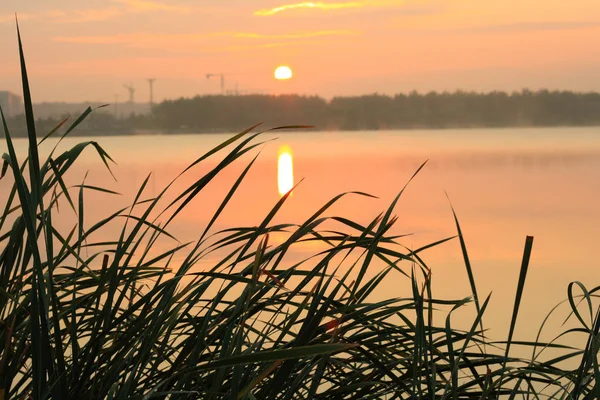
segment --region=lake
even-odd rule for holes
[[[530,337],[553,305],[566,298],[567,283],[578,280],[591,288],[600,283],[597,271],[600,265],[595,252],[600,236],[600,128],[553,128],[548,129],[496,129],[350,132],[282,132],[260,136],[259,140],[272,139],[257,149],[261,154],[213,230],[259,224],[280,198],[277,188],[277,159],[280,148],[286,145],[292,152],[296,182],[303,180],[278,215],[276,222],[301,223],[335,195],[347,191],[360,191],[376,195],[378,199],[354,196],[344,198],[325,214],[345,216],[361,223],[368,223],[387,207],[420,165],[428,159],[427,164],[407,188],[395,210],[399,218],[393,233],[413,234],[400,240],[402,244],[411,249],[457,234],[447,194],[460,219],[481,298],[493,291],[492,301],[484,321],[494,337],[503,338],[510,318],[526,235],[536,237],[517,332],[520,338]],[[149,173],[153,173],[147,189],[149,194],[155,194],[197,157],[232,135],[164,135],[90,138],[77,137],[66,139],[59,148],[65,149],[83,140],[97,140],[118,164],[114,169],[117,182],[103,169],[98,157],[90,149],[85,152],[76,171],[66,178],[69,185],[79,184],[87,171],[86,184],[105,187],[120,192],[122,196],[86,193],[86,224],[90,224],[133,200],[138,187]],[[182,241],[196,240],[232,184],[255,154],[255,151],[227,169],[201,196],[195,199],[169,230]],[[456,239],[424,252],[423,258],[433,270],[433,289],[437,297],[462,298],[471,294],[459,243]],[[375,297],[411,297],[401,277],[386,280]],[[185,175],[175,189],[181,191],[217,162],[218,157]],[[6,177],[0,183],[0,200],[4,201],[10,182]],[[295,257],[307,256],[318,249],[307,247],[297,251]],[[26,140],[17,139],[20,154],[25,154]],[[68,220],[69,211],[65,204],[60,212]],[[43,146],[46,151],[57,142],[51,140]],[[1,141],[0,150],[6,152],[6,143]],[[557,318],[554,325],[558,329],[562,320]]]

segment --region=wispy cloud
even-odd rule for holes
[[[244,42],[253,41],[271,41],[272,43],[253,44],[252,47],[281,47],[295,41],[321,37],[336,36],[358,36],[361,32],[349,30],[330,30],[324,31],[296,32],[284,34],[266,34],[250,32],[219,32],[199,34],[166,34],[144,33],[89,36],[63,36],[52,38],[55,42],[83,44],[123,45],[127,47],[144,48],[166,48],[181,47],[197,45],[206,42],[214,43],[214,39],[222,38],[228,40],[230,49],[249,48]],[[233,44],[231,40],[243,41],[241,45]]]
[[[189,12],[193,10],[193,8],[188,6],[168,4],[160,2],[145,0],[113,0],[113,2],[122,4],[130,10],[134,10],[143,12],[152,11],[158,11],[181,12]]]
[[[397,26],[401,32],[410,34],[421,35],[437,35],[456,34],[461,35],[484,34],[505,34],[518,33],[522,34],[549,31],[567,31],[596,28],[600,28],[600,21],[535,21],[533,22],[518,22],[501,24],[479,25],[467,27],[454,27],[426,29],[420,28],[411,28],[407,29],[401,26]]]
[[[85,9],[75,9],[67,11],[61,10],[51,10],[34,13],[19,14],[19,20],[43,20],[55,23],[80,23],[104,21],[128,15],[162,12],[177,13],[188,13],[198,9],[192,7],[180,5],[174,5],[156,1],[144,0],[110,0],[111,5],[105,8]],[[14,15],[11,14],[7,15],[0,15],[0,23],[9,22],[14,21]]]
[[[559,30],[565,30],[582,29],[594,27],[600,27],[600,21],[544,21],[540,22],[524,22],[493,25],[483,26],[470,29],[465,29],[465,31],[490,32],[513,32],[536,31]]]
[[[374,7],[386,7],[406,4],[404,0],[373,0],[369,1],[329,2],[305,2],[283,5],[269,9],[263,9],[255,12],[254,14],[260,16],[271,16],[283,12],[298,9],[336,10],[357,8]]]
[[[360,34],[358,31],[348,30],[326,30],[324,31],[302,32],[298,33],[282,34],[271,35],[267,34],[249,33],[240,33],[220,34],[223,35],[228,35],[233,36],[237,38],[260,39],[299,39],[319,37],[326,36],[357,36]]]
[[[68,13],[64,13],[58,12],[50,16],[50,18],[44,18],[55,23],[80,23],[104,21],[124,15],[128,12],[116,7],[109,7],[111,8],[101,9],[75,10]]]
[[[31,13],[18,13],[18,20],[21,21],[32,20],[39,19],[40,15],[41,14]],[[9,14],[4,14],[0,15],[0,23],[14,23],[15,21],[15,16],[14,12]],[[43,13],[46,17],[49,13]]]

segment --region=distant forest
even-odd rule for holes
[[[197,133],[220,132],[235,132],[253,125],[258,122],[265,122],[268,126],[298,124],[313,125],[320,130],[374,130],[391,129],[505,127],[588,126],[600,125],[600,93],[581,93],[566,91],[523,91],[510,93],[500,92],[480,93],[460,91],[449,93],[432,92],[425,94],[415,92],[390,96],[376,94],[354,97],[335,97],[329,101],[317,96],[284,95],[202,96],[186,99],[168,100],[154,106],[152,115],[133,115],[123,119],[116,119],[113,115],[99,111],[82,125],[80,134],[124,134],[142,131],[153,131],[165,133],[193,132]],[[59,119],[49,119],[38,120],[38,126],[45,131],[52,129]]]

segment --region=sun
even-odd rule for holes
[[[293,74],[291,68],[287,66],[280,66],[276,68],[274,75],[277,80],[286,80],[292,78]]]

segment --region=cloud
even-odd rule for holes
[[[339,2],[335,3],[329,2],[306,2],[283,5],[269,9],[265,9],[257,11],[253,14],[260,16],[271,16],[282,12],[299,9],[335,10],[356,8],[375,7],[387,7],[391,6],[404,5],[406,1],[400,0],[372,0],[370,1],[359,1]]]
[[[116,7],[110,7],[112,8],[102,9],[74,10],[69,13],[59,13],[48,19],[52,22],[57,23],[76,23],[93,22],[104,21],[124,15],[123,10]]]
[[[209,44],[215,44],[214,40],[219,38],[226,39],[229,49],[254,48],[279,47],[303,40],[321,37],[344,36],[359,36],[361,32],[348,30],[331,30],[325,31],[296,32],[284,34],[265,34],[249,32],[219,32],[199,34],[166,34],[144,33],[89,36],[62,36],[52,38],[55,42],[79,44],[122,45],[127,47],[138,48],[163,48],[170,49],[177,48],[194,47],[205,42]],[[248,41],[252,42],[259,41],[270,41],[270,43],[263,43],[248,45]],[[242,45],[237,45],[230,40],[242,41]]]
[[[542,22],[525,22],[493,25],[471,28],[464,31],[487,32],[513,32],[536,31],[559,30],[565,30],[582,29],[600,26],[600,21],[546,21]]]
[[[397,27],[399,31],[406,34],[425,35],[457,34],[460,35],[485,34],[500,34],[523,33],[550,31],[565,31],[595,28],[600,27],[600,21],[536,21],[534,22],[520,22],[500,24],[496,24],[462,27],[435,28],[431,29],[419,28],[412,28],[406,29],[399,26]]]
[[[175,5],[152,1],[144,0],[113,0],[113,2],[122,4],[132,11],[146,12],[151,11],[163,11],[183,13],[193,11],[193,8],[191,7],[180,5]]]
[[[221,48],[221,50],[228,51],[242,51],[247,50],[266,49],[284,47],[288,47],[291,45],[296,46],[294,45],[304,44],[308,42],[295,41],[297,42],[289,43],[280,42],[272,43],[257,44],[245,45],[236,45],[228,46],[225,48]]]
[[[106,8],[88,9],[76,9],[68,11],[58,10],[51,10],[42,12],[23,14],[18,14],[19,20],[43,20],[55,23],[80,23],[104,21],[127,15],[149,13],[163,12],[176,13],[189,13],[199,9],[187,6],[168,4],[161,2],[146,0],[110,0],[112,5]],[[0,15],[0,23],[9,22],[14,21],[14,15]]]
[[[248,33],[240,33],[224,34],[226,35],[230,35],[237,38],[258,39],[293,39],[310,38],[326,36],[357,36],[360,34],[358,31],[346,30],[329,30],[325,31],[321,31],[307,32],[284,34],[270,35],[266,34]]]
[[[40,14],[32,13],[18,13],[16,16],[17,16],[19,21],[35,20],[40,18]],[[0,23],[15,23],[15,16],[14,12],[10,14],[6,14],[0,15]],[[48,16],[50,14],[48,13],[44,13],[44,16]]]

